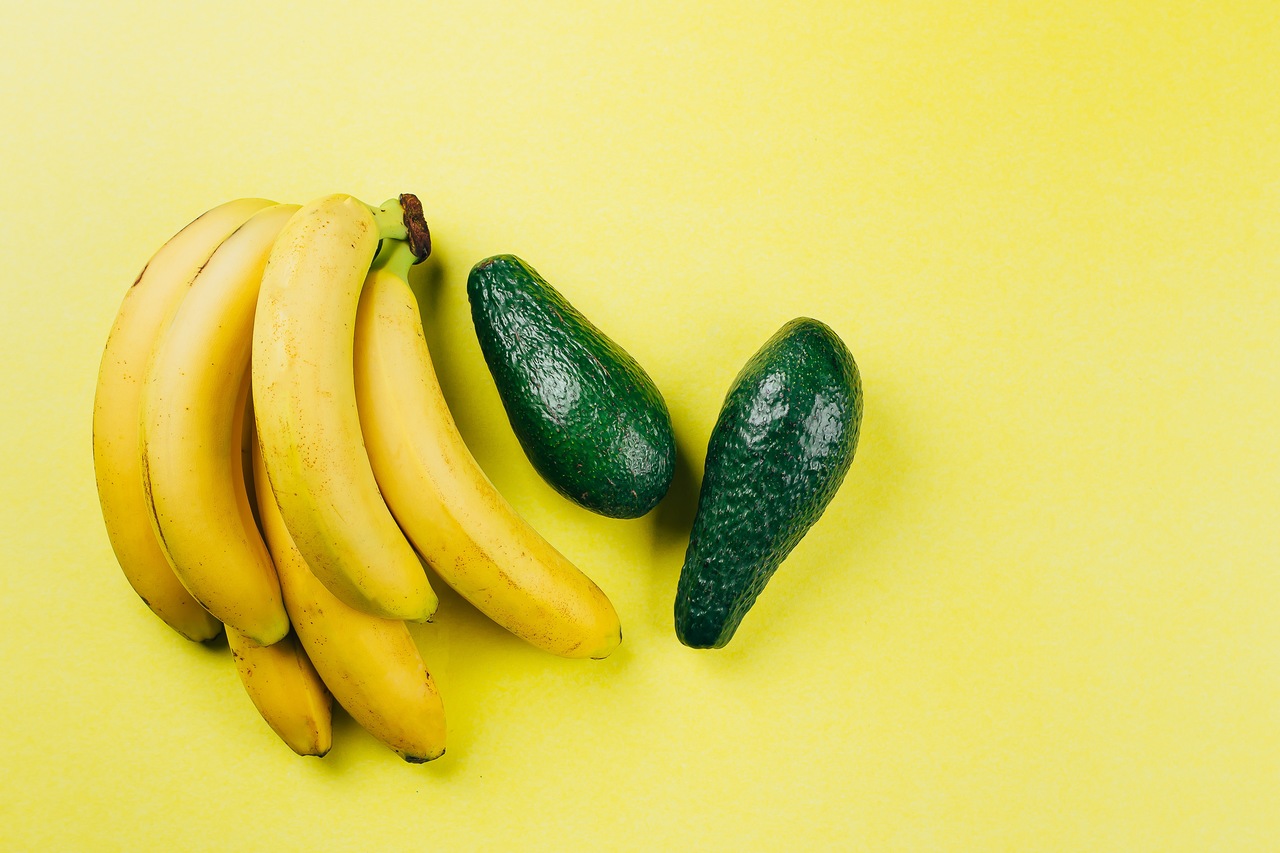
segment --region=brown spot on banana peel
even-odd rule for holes
[[[142,269],[138,274],[134,281],[130,286],[130,290],[137,286],[142,279],[150,265],[150,260],[146,265],[144,265]]]

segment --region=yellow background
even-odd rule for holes
[[[3,260],[3,580],[0,584],[0,849],[909,849],[1271,850],[1280,845],[1280,441],[1280,21],[1275,3],[801,3],[305,4],[7,4],[0,70],[0,256]],[[242,692],[226,651],[187,644],[150,616],[116,568],[98,512],[91,467],[89,414],[99,353],[123,291],[154,248],[204,208],[243,194],[300,202],[334,190],[376,202],[403,190],[421,194],[437,244],[435,260],[418,280],[433,353],[465,438],[507,497],[608,592],[624,619],[625,646],[607,662],[562,661],[522,645],[446,592],[435,624],[415,633],[444,694],[452,733],[446,758],[409,767],[340,715],[329,758],[300,760],[275,739]],[[670,611],[708,436],[726,388],[743,361],[785,321],[800,314],[824,319],[847,341],[863,372],[867,406],[858,456],[836,501],[773,580],[728,650],[696,653],[676,643]],[[471,332],[464,282],[472,263],[499,251],[522,255],[646,366],[670,403],[683,463],[668,500],[643,520],[607,521],[567,504],[536,477],[510,431]]]

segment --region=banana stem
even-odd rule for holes
[[[371,272],[383,270],[403,280],[407,280],[409,270],[418,260],[411,246],[407,241],[399,239],[384,239],[380,250],[372,263]]]
[[[431,238],[420,201],[415,195],[406,193],[385,202],[378,208],[371,208],[379,229],[381,239],[386,240],[406,241],[415,258],[414,263],[419,263],[429,255],[431,250]]]

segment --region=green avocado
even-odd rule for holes
[[[847,347],[828,325],[801,317],[786,324],[748,361],[730,388],[711,436],[697,510],[675,600],[675,626],[680,642],[696,649],[725,647],[775,571],[819,517],[837,491],[852,462],[858,440],[863,404],[859,371]]]
[[[603,515],[618,518],[637,518],[652,509],[668,491],[674,472],[675,445],[668,408],[657,388],[638,362],[590,322],[528,264],[513,255],[500,255],[478,262],[469,273],[468,294],[479,343],[513,429],[532,465],[553,488],[575,503]]]

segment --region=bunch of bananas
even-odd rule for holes
[[[426,762],[444,754],[446,730],[442,702],[404,621],[429,621],[438,603],[420,561],[491,619],[538,648],[566,657],[603,658],[621,639],[618,615],[602,591],[524,521],[492,486],[460,437],[435,376],[407,273],[431,248],[419,200],[406,194],[375,209],[348,195],[330,195],[301,206],[244,198],[213,208],[175,235],[153,256],[123,300],[103,354],[94,406],[93,443],[98,492],[111,544],[128,581],[156,615],[191,641],[208,641],[224,630],[244,687],[268,724],[299,755],[325,755],[331,744],[331,696],[373,735],[410,762]]]

